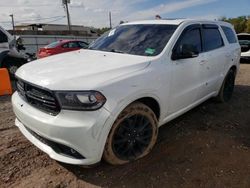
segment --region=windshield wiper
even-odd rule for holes
[[[123,53],[124,55],[125,52],[119,50],[113,49],[111,49],[110,52],[121,53]]]

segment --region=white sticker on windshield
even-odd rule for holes
[[[109,35],[109,37],[114,35],[116,30],[117,29],[114,29],[110,31],[108,37]]]

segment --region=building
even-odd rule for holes
[[[68,29],[68,25],[54,24],[46,24],[42,23],[34,24],[30,24],[22,23],[24,24],[16,25],[15,27],[16,31],[32,31],[37,32],[35,31],[46,32],[52,32],[50,33],[56,32],[67,33]],[[87,35],[95,35],[96,33],[92,28],[79,25],[71,25],[71,29],[73,33],[77,33],[78,32],[82,34],[84,33]]]

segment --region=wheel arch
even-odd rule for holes
[[[137,102],[143,103],[143,104],[147,106],[154,112],[156,116],[158,121],[159,121],[160,117],[161,110],[160,109],[160,105],[158,101],[152,97],[144,97],[140,98],[132,102],[132,103]]]
[[[235,65],[234,65],[230,67],[229,71],[232,70],[233,70],[235,74],[238,72],[237,66]]]

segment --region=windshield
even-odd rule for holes
[[[137,25],[122,25],[107,32],[95,41],[90,45],[89,49],[104,51],[120,53],[124,53],[128,54],[146,56],[155,56],[161,53],[164,48],[168,42],[174,32],[178,26],[174,25],[156,24],[151,24],[145,25],[139,24]]]
[[[57,42],[54,42],[46,46],[46,48],[53,48],[57,47],[60,43],[60,41],[55,41]]]

